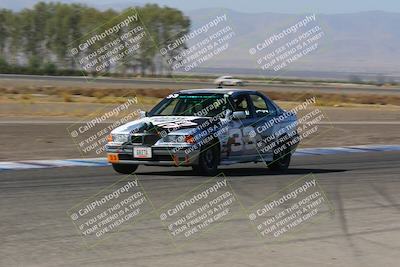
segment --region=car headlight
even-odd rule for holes
[[[167,136],[163,138],[163,142],[170,143],[189,143],[193,144],[195,141],[194,142],[194,137],[191,135],[167,135]]]
[[[129,137],[129,134],[111,134],[112,140],[112,142],[120,143],[124,143],[128,141]]]

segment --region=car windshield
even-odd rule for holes
[[[222,94],[210,94],[182,95],[174,94],[169,96],[159,103],[149,114],[151,116],[191,116],[208,117],[212,117],[216,116],[222,112],[226,109],[227,101],[228,98]]]

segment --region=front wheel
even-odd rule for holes
[[[273,163],[272,161],[269,165],[268,163],[268,168],[273,171],[282,172],[284,172],[288,170],[290,164],[291,158],[290,147],[284,149],[277,153],[273,155]]]
[[[135,172],[137,170],[138,166],[139,165],[131,164],[117,164],[113,163],[112,166],[115,171],[121,174],[131,174]]]
[[[207,147],[200,152],[199,159],[199,164],[197,165],[192,166],[193,170],[197,173],[201,175],[208,176],[212,176],[216,175],[218,171],[219,159],[219,150],[218,143],[215,143],[208,147]]]

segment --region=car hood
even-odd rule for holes
[[[150,132],[159,133],[165,130],[165,133],[175,133],[177,132],[182,133],[186,131],[197,127],[209,119],[205,117],[189,116],[155,116],[153,117],[148,117],[133,121],[125,124],[114,129],[110,134],[123,134],[146,133],[152,133]]]

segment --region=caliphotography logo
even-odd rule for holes
[[[306,1],[246,1],[242,0],[194,1],[143,0],[139,1],[30,0],[26,1],[1,1],[0,10],[0,266],[259,266],[300,267],[321,266],[352,267],[399,266],[400,140],[400,30],[400,1]]]

